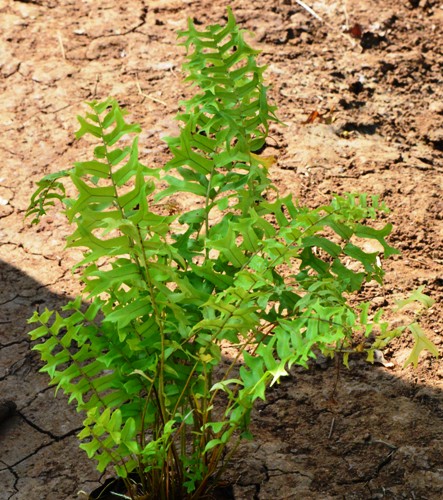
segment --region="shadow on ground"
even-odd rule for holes
[[[281,492],[278,499],[343,498],[349,499],[390,498],[437,499],[443,490],[443,397],[441,391],[407,382],[388,370],[355,360],[349,370],[342,368],[339,373],[333,363],[316,365],[309,371],[297,368],[279,385],[270,390],[267,402],[258,404],[253,421],[256,440],[243,445],[227,476],[235,485],[236,499],[275,499],[275,491]],[[60,393],[55,399],[46,376],[38,372],[40,364],[37,353],[32,353],[26,333],[29,329],[26,322],[36,308],[58,308],[65,304],[68,297],[51,293],[41,284],[11,265],[0,261],[0,274],[3,285],[0,295],[1,316],[0,359],[0,399],[13,402],[18,410],[0,423],[0,499],[72,499],[80,489],[91,491],[97,484],[98,474],[80,450],[75,436],[81,427],[81,418]]]
[[[66,303],[68,297],[51,293],[43,285],[16,268],[0,260],[0,281],[2,285],[0,292],[0,400],[12,402],[18,408],[15,413],[11,412],[0,424],[0,500],[74,499],[79,489],[92,489],[98,476],[93,464],[88,462],[84,453],[80,450],[75,436],[80,428],[82,419],[71,406],[66,405],[66,398],[60,394],[54,399],[54,389],[48,387],[48,377],[38,372],[40,365],[38,353],[32,351],[26,332],[30,330],[27,320],[37,308],[59,308]]]

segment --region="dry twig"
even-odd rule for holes
[[[59,43],[60,48],[63,59],[66,60],[66,55],[63,43],[62,36],[60,31],[57,31],[57,36]]]
[[[145,94],[142,90],[139,82],[137,77],[136,84],[136,86],[140,95],[155,102],[159,103],[165,106],[169,106],[168,105],[166,102],[159,99],[148,94]]]

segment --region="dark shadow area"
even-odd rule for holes
[[[339,101],[339,105],[345,110],[357,110],[363,108],[367,103],[367,101],[363,100],[348,100],[342,97]]]
[[[81,489],[90,490],[100,475],[89,461],[84,452],[79,449],[76,436],[81,427],[82,417],[76,413],[75,408],[67,403],[67,398],[60,393],[54,398],[54,388],[48,387],[49,377],[38,372],[41,365],[39,354],[31,350],[31,343],[27,333],[31,328],[26,322],[36,309],[60,309],[70,298],[52,293],[43,285],[16,268],[0,260],[0,281],[2,285],[0,292],[0,398],[3,410],[0,425],[0,500],[45,499],[54,498],[61,499],[76,498],[76,493]]]
[[[272,491],[281,491],[281,498],[337,498],[355,499],[392,498],[437,499],[443,490],[443,391],[406,381],[398,376],[399,366],[391,370],[366,363],[363,359],[352,358],[349,370],[331,361],[313,363],[311,369],[293,368],[291,375],[269,390],[267,401],[258,403],[253,414],[252,431],[256,437],[255,441],[244,443],[227,472],[227,479],[234,485],[235,499],[273,499]],[[69,298],[51,293],[42,285],[13,266],[0,261],[0,275],[3,285],[0,295],[1,317],[0,358],[0,399],[16,405],[17,411],[8,411],[0,424],[0,481],[2,485],[1,499],[46,498],[75,498],[80,489],[90,492],[96,487],[99,475],[78,444],[75,436],[80,428],[82,419],[60,394],[54,399],[53,389],[48,387],[48,377],[38,372],[40,364],[38,353],[32,352],[26,333],[29,329],[26,320],[36,308],[61,308]]]
[[[364,32],[361,38],[360,43],[361,47],[365,50],[371,49],[373,48],[377,48],[382,44],[387,41],[386,37],[382,35],[368,31]]]
[[[281,498],[302,499],[372,499],[376,498],[440,499],[443,491],[443,391],[419,384],[410,383],[398,376],[399,366],[391,370],[367,363],[362,359],[354,359],[347,370],[343,365],[338,369],[332,362],[322,366],[316,365],[309,370],[294,368],[291,375],[269,391],[267,401],[258,404],[253,417],[252,430],[257,439],[241,448],[237,464],[233,468],[232,473],[241,492],[236,498],[249,498],[268,499],[273,491],[281,491]]]
[[[344,132],[356,132],[363,135],[372,135],[376,134],[381,124],[375,123],[367,123],[367,124],[351,122],[346,122],[340,129],[339,133],[341,134]]]

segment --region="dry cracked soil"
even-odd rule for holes
[[[62,215],[53,213],[37,228],[24,221],[24,213],[36,183],[43,175],[70,166],[88,155],[87,145],[73,141],[77,114],[85,112],[84,101],[113,95],[129,110],[132,119],[142,124],[141,151],[143,163],[160,167],[169,157],[162,137],[178,131],[174,118],[180,100],[190,92],[180,73],[185,51],[176,44],[176,31],[185,27],[187,16],[202,24],[224,22],[228,2],[223,0],[74,0],[0,0],[0,277],[0,399],[14,403],[0,411],[0,500],[75,499],[79,490],[91,491],[103,480],[78,447],[76,436],[82,421],[61,393],[55,397],[27,337],[27,319],[36,308],[58,308],[79,289],[69,269],[76,259],[75,251],[64,252],[64,241],[69,230]],[[268,65],[267,76],[272,100],[279,106],[279,116],[286,126],[274,125],[265,151],[279,158],[271,174],[282,193],[291,193],[309,207],[325,203],[333,193],[361,191],[380,195],[392,210],[386,219],[395,226],[390,241],[403,252],[387,263],[386,283],[382,289],[369,286],[363,292],[374,305],[391,304],[423,284],[436,303],[421,319],[423,327],[441,352],[443,345],[443,28],[443,4],[438,0],[306,0],[318,17],[311,15],[295,0],[231,0],[238,23],[254,34],[250,43],[261,50],[260,60]],[[227,474],[238,499],[443,499],[443,368],[441,362],[424,353],[417,369],[402,367],[413,345],[407,335],[383,352],[387,363],[372,365],[353,355],[348,370],[327,362],[313,364],[310,370],[296,369],[269,393],[268,400],[257,405],[253,422],[256,441],[244,444]]]

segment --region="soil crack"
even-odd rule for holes
[[[17,484],[19,480],[19,477],[15,470],[7,464],[1,460],[0,459],[0,464],[4,465],[6,467],[0,470],[4,470],[3,471],[7,470],[14,476],[14,480],[13,489],[15,490],[8,498],[8,500],[12,498],[17,492],[18,494],[18,489]]]
[[[53,433],[42,428],[27,417],[26,417],[22,411],[19,410],[15,412],[31,427],[37,431],[51,438],[54,442],[58,442],[64,439],[75,435],[83,429],[83,427],[79,427],[72,429],[66,433],[60,436]]]
[[[23,340],[19,340],[8,342],[10,343],[2,344],[0,341],[0,349],[7,348],[12,347],[10,346],[18,345],[24,343],[29,343],[28,339],[26,338],[21,339]],[[9,324],[13,322],[11,321],[7,321],[3,322],[0,322],[0,324]]]
[[[24,457],[19,460],[15,463],[11,465],[5,464],[7,466],[4,468],[0,468],[0,472],[4,471],[5,470],[11,470],[18,465],[25,461],[34,456],[38,453],[43,449],[54,444],[54,441],[50,441],[39,446],[33,451]]]
[[[14,300],[18,299],[19,295],[18,293],[12,297],[12,299],[5,300],[4,302],[0,302],[0,307],[3,306],[5,306],[7,304],[11,304],[9,303],[14,302]]]
[[[147,15],[148,11],[148,6],[144,4],[143,4],[139,18],[139,24],[121,33],[113,33],[101,35],[91,38],[91,40],[98,40],[96,39],[115,37],[125,36],[129,34],[134,32],[146,24]]]
[[[54,389],[54,387],[52,386],[48,386],[39,391],[26,403],[20,408],[20,411],[22,411],[27,408],[39,397],[46,392]]]
[[[368,484],[372,481],[377,478],[384,467],[390,463],[393,457],[397,450],[397,448],[390,445],[381,441],[374,441],[371,443],[377,443],[386,444],[391,450],[376,466],[374,471],[365,475],[365,476],[353,479],[346,481],[342,481],[339,483],[343,485],[356,484]],[[350,469],[350,465],[346,457],[343,457],[343,459]]]

